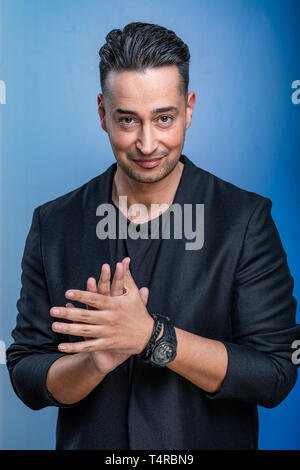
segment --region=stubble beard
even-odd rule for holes
[[[180,156],[179,154],[178,158],[174,159],[170,161],[166,157],[162,157],[162,160],[159,165],[160,168],[146,169],[141,168],[140,172],[138,169],[134,169],[133,166],[138,165],[134,162],[130,162],[129,165],[124,165],[124,162],[117,160],[118,164],[127,176],[137,182],[142,183],[155,183],[165,178],[174,170],[178,163]],[[150,175],[142,174],[143,170],[145,174],[148,170]]]

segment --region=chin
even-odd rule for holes
[[[166,173],[158,170],[157,171],[151,170],[151,175],[149,171],[150,170],[142,170],[144,169],[139,170],[135,170],[130,167],[128,167],[128,168],[124,170],[128,177],[132,179],[137,182],[144,183],[154,183],[159,181],[166,177]]]
[[[130,167],[132,178],[139,182],[146,183],[154,183],[162,180],[165,178],[173,171],[177,164],[177,160],[176,162],[161,162],[161,165],[159,167],[149,170],[147,169],[135,170],[133,171]]]

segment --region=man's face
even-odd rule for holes
[[[174,65],[146,69],[146,73],[139,71],[132,71],[110,72],[107,78],[107,83],[110,93],[105,95],[98,94],[98,107],[102,128],[108,133],[113,152],[120,167],[127,176],[138,182],[145,183],[157,182],[170,174],[177,164],[183,149],[186,130],[190,125],[193,108],[195,101],[195,92],[189,92],[187,103],[184,94],[180,93],[180,79],[178,68]]]

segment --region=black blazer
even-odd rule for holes
[[[177,327],[198,335],[219,340],[226,346],[229,360],[225,379],[218,393],[208,394],[168,368],[159,368],[143,363],[137,356],[130,357],[132,372],[130,386],[128,375],[128,361],[109,374],[86,398],[73,405],[63,405],[57,402],[45,388],[47,372],[52,363],[65,354],[57,351],[57,344],[67,340],[66,336],[52,332],[49,310],[52,306],[64,306],[67,300],[63,295],[68,288],[86,289],[86,279],[91,276],[98,279],[102,263],[110,263],[113,272],[117,260],[114,245],[110,240],[99,240],[96,234],[96,209],[99,204],[111,201],[112,179],[117,166],[115,162],[102,174],[75,190],[35,209],[22,260],[22,288],[17,305],[18,311],[17,324],[12,333],[14,341],[7,350],[7,364],[14,390],[23,402],[33,410],[51,405],[58,406],[57,449],[245,449],[257,447],[258,425],[256,404],[272,408],[284,399],[295,384],[298,369],[291,361],[292,341],[300,336],[300,326],[295,323],[296,301],[293,295],[293,282],[279,235],[271,215],[271,199],[239,188],[194,165],[185,155],[180,158],[185,166],[173,203],[204,204],[204,246],[198,251],[185,251],[185,240],[162,240],[150,287],[150,294],[147,307],[150,312],[168,313]],[[69,337],[71,342],[82,338]]]

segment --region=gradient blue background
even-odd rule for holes
[[[273,202],[272,214],[288,257],[289,266],[295,281],[294,296],[299,299],[299,142],[300,106],[292,103],[292,81],[300,79],[299,34],[300,1],[287,0],[187,0],[183,1],[169,0],[132,0],[108,2],[96,0],[0,0],[0,79],[6,82],[6,105],[0,105],[0,175],[1,179],[0,206],[1,225],[0,240],[0,337],[8,346],[11,341],[10,333],[15,324],[17,299],[20,291],[21,259],[34,208],[81,185],[106,169],[114,160],[107,136],[99,126],[96,97],[99,92],[98,51],[108,31],[132,21],[143,21],[160,24],[174,30],[191,47],[190,89],[196,90],[197,97],[192,126],[187,132],[184,152],[199,166],[232,183],[270,198]],[[5,365],[0,365],[0,449],[52,449],[55,444],[56,407],[33,411],[25,407],[12,390]],[[299,380],[288,398],[275,409],[259,408],[260,422],[260,449],[300,449],[299,423],[300,413],[299,395],[300,385]]]

